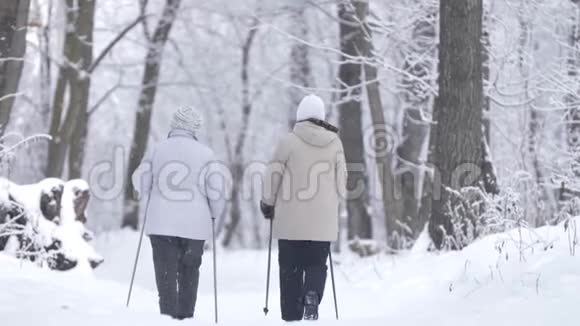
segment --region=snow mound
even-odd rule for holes
[[[42,193],[48,193],[64,186],[64,181],[56,178],[47,178],[36,184],[20,185],[8,181],[10,190],[10,194],[33,218],[37,219],[42,216],[40,205],[40,201]]]
[[[19,257],[25,257],[43,264],[45,260],[50,267],[59,270],[68,270],[72,268],[97,268],[103,261],[103,257],[96,252],[89,242],[93,237],[92,233],[85,228],[86,216],[86,206],[90,198],[88,183],[83,180],[73,180],[66,182],[55,178],[43,179],[38,184],[20,185],[15,184],[5,179],[0,179],[0,187],[3,185],[4,191],[0,188],[0,193],[8,202],[8,210],[0,211],[0,227],[3,220],[2,216],[9,214],[22,216],[19,220],[22,229],[17,232],[11,231],[8,241],[13,244],[16,238],[18,245],[10,247],[10,252]],[[3,244],[8,243],[4,234]],[[0,246],[0,251],[7,248]]]

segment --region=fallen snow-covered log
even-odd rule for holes
[[[96,252],[89,242],[93,239],[92,233],[84,227],[87,220],[86,209],[90,198],[89,185],[83,180],[72,180],[67,182],[53,178],[46,179],[36,184],[24,185],[18,185],[6,179],[0,178],[0,251],[5,251],[23,259],[31,260],[55,270],[66,271],[81,265],[85,265],[96,268],[103,262],[103,258]]]

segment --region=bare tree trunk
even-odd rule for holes
[[[451,209],[454,205],[452,190],[459,190],[466,186],[478,186],[481,180],[482,152],[481,143],[483,135],[482,128],[483,95],[482,74],[482,0],[441,0],[440,5],[439,93],[435,102],[434,115],[435,124],[432,129],[430,142],[434,166],[438,169],[442,183],[441,196],[432,198],[431,217],[429,227],[430,236],[437,248],[442,248],[448,244],[453,248],[458,248],[457,244],[446,242],[455,240]],[[467,177],[460,179],[461,172],[468,173]]]
[[[98,107],[101,101],[105,99],[107,95],[99,100],[94,106],[89,109],[90,89],[92,74],[104,58],[125,35],[142,21],[146,17],[142,15],[122,30],[101,52],[93,61],[92,33],[94,14],[94,9],[93,14],[82,21],[83,26],[78,27],[81,31],[90,27],[90,32],[84,31],[86,42],[82,44],[82,52],[85,75],[81,85],[79,85],[81,94],[86,94],[83,99],[77,122],[75,126],[70,146],[69,155],[69,178],[73,179],[81,177],[86,147],[90,117]],[[110,91],[114,90],[116,88],[111,88]]]
[[[9,122],[12,109],[18,88],[22,72],[24,55],[26,50],[26,38],[28,19],[30,4],[29,0],[0,1],[0,140],[3,135]]]
[[[53,103],[53,109],[50,133],[52,137],[52,141],[49,146],[48,155],[48,164],[46,174],[49,177],[62,177],[67,151],[74,129],[74,125],[78,117],[80,107],[76,105],[80,100],[79,88],[77,83],[80,79],[81,72],[76,69],[76,65],[80,66],[82,57],[81,48],[83,41],[77,33],[76,28],[79,24],[80,8],[81,2],[77,8],[74,0],[66,0],[66,24],[75,28],[65,28],[65,40],[63,46],[64,61],[59,70]],[[61,121],[64,113],[64,102],[68,85],[69,91],[69,106],[64,117],[64,121]],[[89,4],[85,2],[81,4],[94,6],[94,3]]]
[[[38,80],[38,86],[40,90],[40,116],[41,130],[48,132],[50,129],[51,114],[52,70],[52,64],[50,56],[52,43],[51,42],[52,17],[53,7],[53,0],[48,0],[46,12],[48,20],[45,25],[42,25],[39,18],[37,32],[37,40],[40,50],[40,54],[38,57],[38,62],[40,73],[40,77]],[[39,151],[39,159],[40,169],[39,174],[44,175],[47,168],[47,152],[49,143],[47,142]],[[35,6],[39,12],[38,16],[41,16],[42,5],[40,3],[41,0],[35,0]]]
[[[436,8],[431,3],[426,3],[422,9],[426,13],[413,22],[412,41],[405,58],[403,69],[409,73],[403,76],[403,92],[402,96],[404,108],[402,137],[403,141],[397,148],[397,159],[396,164],[397,178],[400,182],[401,189],[401,202],[400,223],[406,226],[398,235],[406,245],[410,246],[419,235],[427,221],[427,216],[419,213],[420,202],[424,179],[424,165],[427,158],[424,148],[429,136],[429,125],[425,116],[432,111],[432,107],[434,95],[432,90],[434,81],[432,79],[437,61]]]
[[[397,177],[400,183],[401,191],[401,214],[399,223],[402,223],[405,227],[401,229],[398,235],[401,247],[410,247],[420,234],[423,229],[427,219],[424,215],[419,214],[420,201],[422,193],[422,182],[424,182],[424,165],[426,160],[424,147],[428,138],[430,126],[424,117],[420,105],[416,108],[410,108],[405,109],[403,119],[403,139],[401,143],[397,148],[397,161],[396,165]]]
[[[397,236],[400,232],[400,226],[397,222],[399,214],[396,200],[395,185],[395,178],[393,172],[393,164],[394,136],[392,132],[394,129],[387,125],[384,114],[384,110],[380,90],[380,85],[377,67],[380,65],[375,58],[372,34],[372,30],[369,23],[366,14],[365,19],[361,22],[366,36],[363,39],[363,46],[361,49],[364,55],[364,81],[366,85],[366,93],[369,105],[373,127],[374,151],[374,156],[381,188],[381,197],[385,215],[385,220],[387,233],[386,238],[386,242],[389,247],[394,250],[400,249],[401,246]]]
[[[392,163],[393,157],[392,152],[394,144],[392,139],[388,139],[395,136],[386,131],[391,130],[387,125],[384,114],[378,79],[378,72],[375,64],[370,63],[364,64],[366,88],[371,114],[371,119],[373,123],[373,138],[378,145],[382,143],[382,146],[375,146],[375,151],[374,156],[377,167],[379,180],[382,190],[382,202],[385,213],[385,220],[387,233],[386,240],[388,247],[395,250],[402,248],[397,236],[400,232],[400,227],[397,222],[398,218],[395,191],[395,180],[392,167]],[[372,47],[369,28],[369,60],[372,56]]]
[[[526,104],[525,108],[528,115],[528,123],[526,136],[527,154],[535,182],[535,189],[538,190],[527,196],[531,196],[531,205],[527,206],[533,209],[533,214],[525,214],[531,224],[539,226],[545,222],[545,216],[551,216],[555,208],[551,203],[549,191],[543,183],[544,177],[538,156],[538,139],[540,131],[542,115],[531,105]],[[532,53],[526,53],[526,50],[533,51],[532,39],[533,35],[532,27],[526,19],[525,10],[527,2],[522,1],[519,15],[520,25],[519,59],[518,63],[521,75],[524,81],[524,102],[528,103],[532,97],[530,93],[530,68],[526,62],[526,57]],[[536,204],[539,199],[546,204],[543,208]]]
[[[69,152],[69,160],[68,165],[69,171],[68,175],[69,179],[78,179],[82,177],[82,173],[88,133],[88,111],[80,109],[78,120],[74,130],[73,136],[71,140]],[[87,102],[89,97],[87,93]]]
[[[249,76],[249,70],[251,50],[258,29],[259,21],[254,19],[251,25],[242,48],[242,67],[241,71],[242,91],[242,122],[235,146],[233,162],[231,161],[233,178],[231,210],[230,213],[230,221],[226,227],[226,232],[223,241],[223,246],[229,248],[242,218],[242,205],[241,201],[242,195],[240,191],[242,187],[245,160],[244,151],[250,119],[253,107],[250,92],[251,86]]]
[[[308,88],[314,86],[314,79],[312,74],[309,56],[309,46],[303,42],[308,41],[309,33],[309,28],[305,11],[306,3],[300,0],[299,3],[292,13],[291,22],[292,22],[291,31],[300,41],[294,41],[291,48],[290,57],[290,80],[293,86],[289,88],[289,96],[290,100],[289,113],[289,126],[292,130],[296,121],[296,109],[305,93],[300,87]]]
[[[368,12],[368,2],[354,0],[341,2],[338,9],[340,21],[341,63],[339,68],[338,77],[341,83],[341,97],[339,105],[341,136],[344,145],[346,161],[349,167],[348,181],[349,197],[347,201],[348,221],[348,240],[357,238],[372,239],[372,222],[368,212],[368,180],[366,175],[365,152],[362,125],[362,104],[361,100],[362,86],[361,80],[363,63],[359,62],[353,62],[354,58],[361,58],[366,36],[362,24]]]
[[[491,103],[489,95],[484,91],[483,110],[483,130],[484,136],[482,140],[483,162],[483,168],[482,166],[484,187],[486,192],[495,194],[499,193],[499,187],[497,183],[497,178],[494,166],[492,161],[491,148]],[[491,25],[490,21],[492,9],[488,11],[484,7],[483,28],[482,32],[483,34],[482,40],[483,44],[482,53],[482,75],[484,86],[490,82],[491,75],[490,74],[490,59],[491,43],[489,30]]]
[[[55,176],[60,177],[60,171],[56,171],[57,167],[62,165],[62,161],[57,161],[57,157],[64,157],[64,155],[58,155],[55,151],[59,148],[58,144],[63,141],[59,136],[61,122],[64,111],[64,103],[67,87],[67,69],[64,65],[59,68],[57,78],[57,82],[54,93],[53,99],[51,120],[49,134],[53,137],[48,149],[48,156],[46,170],[46,176]],[[65,40],[65,45],[69,41],[67,36]]]
[[[77,95],[71,96],[71,101],[70,105],[78,106],[77,110],[78,114],[71,139],[69,153],[69,179],[75,179],[80,178],[82,173],[82,165],[84,157],[87,133],[88,117],[88,108],[90,96],[91,76],[91,69],[93,62],[93,35],[95,8],[95,4],[96,0],[79,0],[79,12],[76,26],[75,26],[78,36],[81,55],[81,63],[79,72],[76,76],[77,80],[73,83],[77,85],[71,88],[71,92],[75,87]]]
[[[151,118],[156,95],[163,55],[163,51],[180,6],[181,0],[166,0],[163,11],[155,30],[153,36],[148,42],[148,48],[145,60],[145,67],[141,84],[142,86],[138,101],[134,131],[130,154],[126,180],[131,180],[131,176],[140,163],[144,155],[147,146],[151,122]],[[138,214],[139,208],[138,201],[133,198],[132,187],[127,186],[125,189],[124,208],[125,207],[122,227],[129,227],[133,229],[138,229],[139,221]]]

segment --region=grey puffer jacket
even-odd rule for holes
[[[211,240],[212,231],[211,227],[212,217],[217,219],[218,233],[223,223],[224,213],[226,206],[226,187],[222,175],[225,165],[218,161],[213,151],[209,148],[196,140],[192,133],[184,130],[174,129],[168,138],[154,145],[146,154],[141,164],[133,174],[132,179],[134,189],[139,193],[142,211],[148,217],[145,229],[148,235],[165,235],[197,240]]]

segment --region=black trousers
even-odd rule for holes
[[[282,319],[286,321],[297,321],[303,319],[304,309],[304,298],[305,294],[311,291],[315,292],[321,301],[323,297],[327,275],[327,267],[326,263],[329,253],[331,242],[279,240],[279,256],[280,278],[281,305]]]
[[[151,235],[150,238],[153,250],[153,259],[155,270],[157,287],[159,294],[159,303],[161,314],[170,316],[179,319],[192,318],[194,314],[199,281],[199,269],[202,263],[202,258],[204,246],[204,240],[194,240],[175,237]]]

